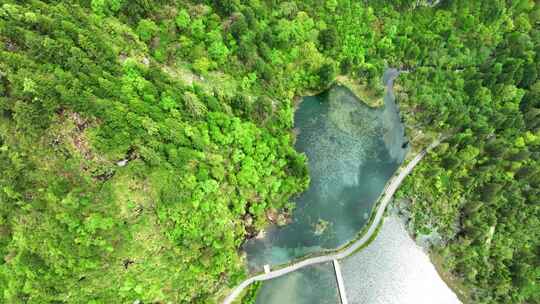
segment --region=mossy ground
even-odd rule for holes
[[[363,84],[344,75],[336,76],[336,82],[341,85],[345,86],[351,90],[359,99],[369,106],[373,108],[377,108],[383,106],[384,102],[384,97],[381,91],[367,85],[368,84]]]

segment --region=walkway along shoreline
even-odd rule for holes
[[[224,299],[223,304],[230,304],[240,295],[243,290],[256,281],[263,281],[276,278],[305,267],[309,266],[342,259],[350,255],[367,243],[376,231],[377,228],[383,218],[386,207],[390,202],[394,194],[405,178],[430,150],[439,145],[442,139],[437,139],[426,148],[420,152],[404,167],[400,167],[396,173],[387,184],[376,207],[376,213],[366,233],[360,232],[361,236],[355,239],[338,249],[321,256],[310,257],[306,257],[302,260],[294,262],[286,266],[276,266],[281,268],[265,273],[253,276],[245,280],[233,289],[231,293]]]

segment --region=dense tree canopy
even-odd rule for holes
[[[288,199],[308,185],[305,157],[293,149],[292,121],[295,97],[327,88],[338,74],[381,94],[380,76],[387,65],[409,71],[400,75],[398,100],[413,144],[420,146],[442,132],[450,137],[407,181],[399,196],[409,199],[413,226],[418,233],[440,232],[445,243],[434,249],[444,257],[446,268],[469,285],[474,303],[539,303],[538,283],[540,156],[540,6],[533,1],[355,1],[351,0],[261,1],[99,0],[39,1],[4,0],[0,5],[0,252],[0,290],[5,303],[125,303],[139,299],[147,303],[215,303],[227,287],[233,286],[246,274],[237,248],[268,222],[266,212],[294,208]]]

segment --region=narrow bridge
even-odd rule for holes
[[[334,259],[333,262],[336,277],[341,303],[342,304],[348,304],[345,288],[343,279],[340,266],[338,260]]]

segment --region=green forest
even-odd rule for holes
[[[240,246],[268,223],[267,213],[293,211],[292,196],[305,190],[309,183],[306,156],[294,151],[293,116],[297,98],[328,89],[339,75],[368,88],[376,95],[382,95],[381,75],[387,66],[407,71],[399,75],[397,100],[413,147],[424,147],[440,134],[448,138],[412,172],[397,196],[410,201],[411,221],[418,235],[438,231],[445,241],[432,249],[443,257],[445,270],[458,278],[469,290],[470,303],[540,303],[540,21],[540,5],[531,0],[491,0],[465,1],[390,0],[380,1],[324,0],[285,1],[265,0],[25,0],[1,0],[0,9],[0,297],[4,303],[216,303],[247,275]]]

